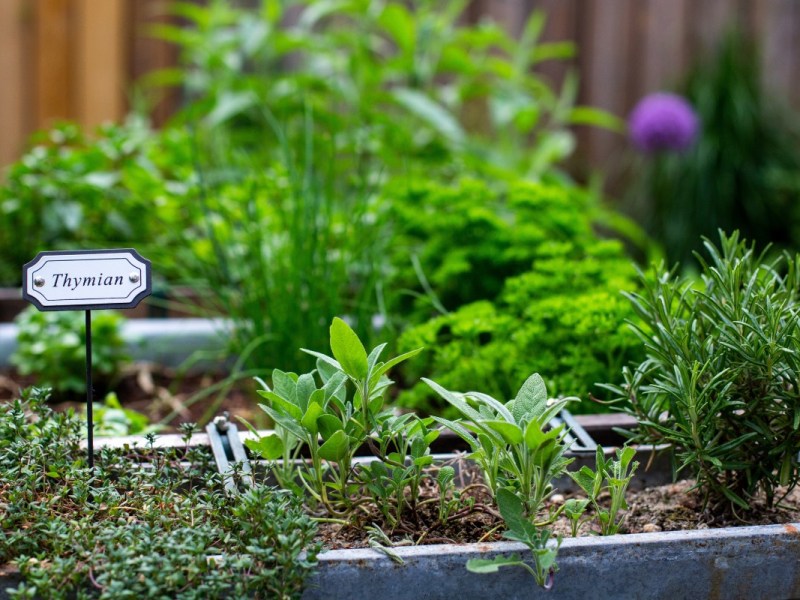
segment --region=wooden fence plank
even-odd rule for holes
[[[672,0],[668,3],[657,0],[639,0],[636,22],[640,27],[636,45],[630,55],[642,57],[639,68],[635,70],[639,76],[629,92],[634,100],[642,95],[673,86],[685,69],[688,58],[686,48],[688,39],[687,30],[687,6],[685,0]]]
[[[630,101],[627,96],[629,78],[632,74],[628,67],[629,46],[633,3],[638,0],[584,0],[581,5],[582,26],[589,27],[581,41],[583,48],[580,58],[581,82],[580,103],[602,108],[621,117],[625,115]],[[596,161],[593,166],[598,169],[610,169],[615,156],[624,144],[624,140],[617,134],[594,128],[582,129],[579,133],[579,141],[587,153]]]
[[[128,37],[130,48],[128,71],[130,75],[130,83],[137,84],[142,77],[157,70],[173,67],[178,63],[178,51],[175,46],[165,41],[157,39],[149,32],[150,28],[157,24],[175,23],[176,19],[169,14],[170,0],[128,0]],[[150,89],[147,98],[150,108],[150,113],[156,127],[163,125],[179,106],[180,94],[176,88],[159,90],[155,95]]]
[[[23,0],[5,0],[0,3],[0,72],[3,82],[0,86],[0,166],[5,165],[16,159],[22,149],[26,135],[30,128],[30,115],[26,95],[28,69],[25,63],[27,55],[24,51],[27,22]]]
[[[521,0],[493,0],[485,5],[483,9],[483,14],[489,17],[501,25],[514,36],[519,36],[523,30],[526,16],[529,12],[525,2]]]
[[[762,71],[765,83],[770,91],[791,102],[793,98],[795,106],[800,106],[800,99],[792,94],[793,90],[797,90],[798,69],[800,69],[800,60],[798,56],[798,20],[800,16],[800,9],[796,0],[762,0],[758,4],[759,11],[755,16],[756,38],[761,42],[762,54]]]
[[[54,120],[69,118],[72,114],[71,92],[74,81],[72,65],[73,55],[71,40],[72,13],[70,0],[38,0],[35,4],[35,69],[33,86],[35,97],[35,120],[34,125],[37,129],[49,126]]]
[[[122,119],[126,109],[125,93],[129,83],[127,74],[126,45],[124,22],[125,10],[124,0],[75,0],[75,33],[76,43],[75,66],[75,86],[73,92],[74,115],[82,125],[92,128],[103,122]]]
[[[580,0],[537,0],[533,3],[532,10],[541,10],[547,18],[542,38],[542,42],[566,42],[571,41],[576,42],[578,37],[577,24],[578,13],[577,4]],[[581,48],[576,43],[576,57],[572,60],[562,60],[546,61],[537,67],[537,71],[541,73],[549,83],[558,89],[569,71],[576,68]]]
[[[702,55],[713,51],[720,38],[730,26],[739,20],[739,8],[737,0],[695,0],[689,14],[692,16],[690,23],[692,38],[690,46],[693,56]]]

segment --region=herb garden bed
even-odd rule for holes
[[[368,352],[350,325],[335,317],[329,330],[331,355],[307,349],[317,367],[300,375],[275,369],[268,381],[257,379],[264,412],[276,426],[272,432],[252,431],[246,445],[264,468],[254,482],[239,439],[225,419],[206,428],[219,472],[214,472],[207,453],[192,447],[184,427],[185,458],[173,452],[164,459],[150,437],[145,474],[129,476],[134,450],[100,451],[101,476],[90,478],[77,453],[74,418],[68,452],[53,447],[68,423],[40,409],[36,420],[17,404],[3,423],[2,481],[8,496],[3,534],[13,542],[6,560],[16,560],[28,580],[56,589],[78,568],[82,574],[72,585],[92,585],[103,592],[140,580],[134,565],[145,548],[152,560],[168,560],[148,547],[166,535],[191,536],[203,524],[206,537],[180,554],[188,563],[159,583],[186,592],[195,580],[220,592],[236,586],[236,598],[260,593],[284,574],[291,577],[292,597],[306,577],[305,597],[482,598],[489,594],[509,598],[536,597],[555,584],[561,597],[792,597],[800,593],[800,516],[797,512],[798,403],[796,334],[800,318],[792,303],[798,271],[792,267],[784,281],[775,265],[762,266],[736,238],[723,238],[723,255],[709,244],[714,266],[703,265],[707,293],[692,294],[691,282],[671,286],[669,272],[632,299],[642,323],[635,327],[647,351],[647,361],[623,370],[625,385],[605,385],[636,419],[629,441],[660,446],[622,445],[595,432],[599,444],[594,452],[564,409],[571,399],[549,397],[543,377],[531,374],[511,399],[451,390],[430,379],[421,379],[458,417],[424,417],[387,408],[390,369],[420,353],[419,348],[382,361],[383,343]],[[633,482],[662,484],[669,472],[696,477],[696,496],[680,482],[636,499]],[[438,454],[444,430],[452,431],[469,454],[450,463]],[[472,532],[457,544],[422,546],[427,542],[448,540],[451,526],[465,524]],[[28,515],[25,488],[37,494],[40,487],[55,495]],[[675,471],[650,460],[654,450],[672,448]],[[305,535],[276,557],[273,553],[298,526]],[[116,541],[121,564],[109,553],[97,567],[91,549],[101,553]],[[759,522],[762,517],[778,525],[712,529],[717,524]],[[32,532],[42,544],[62,544],[31,557]],[[653,512],[664,498],[681,500],[662,517]],[[627,515],[647,532],[624,536]],[[89,511],[81,527],[75,527],[76,507]],[[688,522],[699,530],[657,532]],[[475,468],[480,475],[459,486],[459,478]],[[72,550],[89,527],[93,541]],[[51,541],[48,531],[54,521],[62,534]],[[138,531],[132,547],[126,530],[136,524]],[[361,535],[338,535],[349,528],[362,531]],[[23,473],[21,491],[13,473]],[[334,549],[337,544],[370,547]],[[65,481],[72,493],[64,503]],[[282,492],[262,485],[275,482]]]
[[[551,598],[590,598],[788,598],[800,595],[800,522],[778,525],[730,527],[599,536],[566,537],[557,555],[559,568]],[[530,599],[548,596],[523,569],[503,569],[490,575],[467,572],[465,565],[469,559],[486,559],[528,551],[524,545],[513,542],[496,541],[479,543],[393,546],[388,553],[372,548],[335,549],[319,553],[316,571],[306,583],[303,600],[337,597],[351,600],[383,598],[390,600],[413,599],[486,598]],[[657,506],[659,500],[684,498],[672,505],[686,509],[687,483],[660,485],[671,480],[669,461],[663,454],[645,471],[638,473],[631,483],[628,498],[632,515],[642,502]],[[576,416],[577,421],[599,439],[617,441],[619,427],[630,427],[630,420],[616,415]],[[178,435],[159,436],[154,445],[160,448],[207,448],[209,436],[198,432],[188,443]],[[100,448],[146,447],[145,437],[105,438],[98,441]],[[7,590],[18,586],[21,580],[17,570],[7,567],[0,571],[0,599],[8,598]],[[570,494],[576,486],[566,478],[556,483],[556,491]],[[439,448],[445,450],[460,443],[455,436],[443,436]],[[643,462],[652,456],[652,448],[640,448],[635,457]],[[575,455],[577,467],[591,462],[586,452]],[[436,463],[453,461],[454,454],[436,455]],[[255,437],[249,432],[241,433],[243,439]],[[605,454],[613,455],[613,447],[606,447]]]

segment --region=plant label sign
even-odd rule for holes
[[[23,298],[43,311],[65,310],[126,309],[136,307],[141,300],[151,294],[151,262],[132,249],[114,249],[109,250],[55,251],[43,251],[23,267]]]

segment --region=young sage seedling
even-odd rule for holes
[[[612,535],[618,532],[625,518],[619,516],[620,511],[627,508],[625,493],[634,473],[638,467],[639,463],[632,460],[635,455],[635,448],[628,446],[616,450],[616,460],[605,457],[602,446],[598,445],[596,452],[596,471],[584,465],[579,471],[568,473],[572,478],[587,495],[589,501],[595,509],[596,517],[600,526],[601,535]],[[600,507],[597,500],[600,494],[607,490],[610,496],[610,505],[608,509]],[[573,505],[571,520],[581,518],[573,516],[578,509],[578,505]]]
[[[501,567],[516,566],[524,568],[533,575],[537,583],[546,589],[551,589],[557,569],[556,559],[562,540],[561,536],[557,536],[555,544],[549,543],[552,535],[548,529],[536,526],[526,514],[524,504],[516,494],[505,488],[500,488],[496,496],[499,509],[507,528],[503,536],[508,539],[525,544],[531,551],[534,563],[533,567],[529,566],[517,553],[510,556],[500,556],[490,560],[484,559],[472,559],[467,562],[467,570],[477,573],[496,573]]]
[[[422,379],[434,390],[461,413],[463,420],[456,421],[435,417],[438,422],[452,430],[468,443],[472,451],[469,457],[477,461],[483,470],[485,479],[494,496],[507,527],[506,537],[523,542],[531,548],[536,566],[532,569],[517,556],[486,561],[470,561],[467,568],[476,572],[491,572],[502,566],[516,565],[523,566],[534,574],[538,584],[548,588],[557,569],[555,561],[560,541],[554,546],[548,544],[552,534],[547,527],[558,515],[560,511],[551,512],[541,521],[537,521],[544,508],[545,501],[553,492],[552,480],[566,473],[566,468],[573,460],[564,456],[568,447],[565,441],[566,431],[563,424],[550,429],[548,423],[571,399],[548,400],[544,381],[537,373],[525,381],[514,399],[504,404],[485,394],[474,392],[463,394],[446,390],[431,380]]]
[[[379,345],[368,354],[355,332],[342,319],[334,318],[330,328],[330,345],[333,357],[315,351],[305,350],[317,358],[317,369],[302,375],[273,370],[272,387],[258,392],[268,401],[260,406],[275,423],[276,433],[248,442],[248,447],[270,460],[282,459],[284,466],[273,471],[282,479],[298,480],[314,504],[321,506],[324,512],[334,517],[345,517],[355,507],[360,486],[353,461],[357,449],[366,444],[378,458],[393,468],[405,469],[404,458],[398,453],[406,450],[406,442],[418,455],[409,474],[389,475],[393,480],[413,481],[426,460],[426,447],[439,432],[430,432],[420,419],[396,417],[384,408],[384,394],[392,382],[385,376],[390,368],[422,351],[418,349],[383,362],[379,361],[386,344]],[[286,463],[298,464],[293,460],[302,446],[308,449],[310,460],[288,468]],[[382,478],[383,474],[376,471],[372,475]],[[415,436],[421,436],[422,442],[415,441]]]

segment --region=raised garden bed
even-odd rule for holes
[[[565,538],[558,555],[559,570],[550,597],[583,599],[588,598],[787,598],[800,596],[800,523],[659,532]],[[379,551],[367,548],[329,550],[320,554],[317,572],[307,583],[303,598],[307,600],[326,598],[364,599],[473,598],[495,597],[513,599],[548,597],[522,569],[502,569],[496,574],[477,574],[466,571],[466,560],[527,552],[525,545],[511,542],[487,542],[466,544],[442,544],[393,548],[394,559]],[[576,416],[577,421],[599,439],[619,440],[614,428],[631,426],[630,420],[612,415]],[[660,485],[672,480],[668,460],[663,455],[633,479],[631,490]],[[19,584],[19,575],[14,569],[0,571],[0,598],[8,598],[7,590]],[[144,437],[98,439],[98,445],[111,447],[144,446]],[[180,447],[186,444],[177,434],[157,437],[155,447]],[[190,446],[209,445],[208,433],[194,434]],[[560,492],[570,492],[575,486],[567,478],[555,484]],[[460,441],[454,436],[444,436],[439,449],[444,450]],[[586,452],[576,454],[576,468],[590,461]],[[646,462],[653,450],[641,447],[637,459]],[[437,460],[452,460],[453,454],[437,455]],[[248,431],[241,438],[253,437]],[[612,455],[613,446],[605,450]]]
[[[405,563],[400,564],[370,549],[337,550],[320,554],[317,574],[311,579],[303,596],[306,600],[332,598],[330,590],[336,590],[335,597],[353,600],[384,598],[393,600],[471,598],[533,599],[550,597],[569,599],[603,598],[658,599],[692,598],[751,599],[794,598],[800,596],[800,523],[780,525],[564,539],[558,558],[559,569],[552,592],[543,591],[522,569],[508,569],[485,575],[467,572],[464,565],[468,559],[527,552],[522,544],[507,542],[398,548],[394,550]]]

